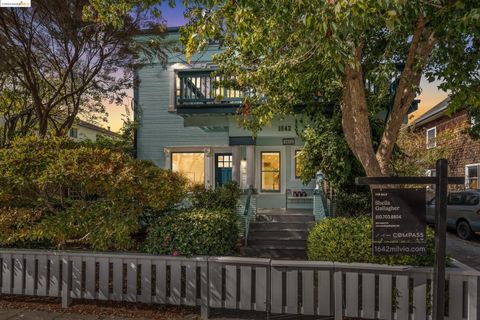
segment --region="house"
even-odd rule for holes
[[[104,128],[82,120],[76,120],[72,127],[69,130],[68,135],[71,139],[80,141],[83,140],[90,140],[95,142],[99,136],[101,136],[115,139],[119,139],[120,135],[110,130],[110,128]]]
[[[449,97],[436,105],[412,122],[409,126],[415,130],[423,132],[425,136],[425,149],[434,148],[437,146],[437,136],[449,129],[450,133],[449,139],[443,143],[448,144],[449,152],[448,160],[449,162],[449,175],[454,176],[465,176],[466,180],[465,188],[480,189],[479,183],[480,169],[480,141],[472,139],[466,131],[472,125],[466,109],[462,109],[458,110],[452,114],[448,114]],[[427,168],[427,174],[435,175],[435,168]]]
[[[289,205],[288,200],[293,190],[306,190],[313,191],[315,184],[313,180],[305,186],[299,178],[300,165],[296,156],[302,147],[303,143],[296,133],[295,116],[290,116],[283,120],[275,119],[270,126],[264,128],[254,137],[252,133],[239,127],[236,116],[237,110],[243,98],[242,92],[214,86],[212,55],[220,51],[218,45],[212,44],[205,52],[191,56],[190,64],[182,54],[169,54],[166,70],[160,63],[144,64],[138,67],[135,73],[138,84],[134,90],[135,114],[138,124],[136,142],[137,158],[151,160],[160,167],[183,173],[193,183],[199,183],[209,187],[221,185],[231,180],[238,182],[242,189],[246,189],[251,186],[257,190],[257,208],[283,208],[287,207],[312,208],[312,201],[295,201]],[[179,28],[168,28],[167,40],[179,40]],[[147,38],[153,35],[146,32],[140,36]],[[305,195],[307,191],[294,193],[298,196]]]
[[[257,190],[257,207],[262,208],[311,208],[315,182],[314,178],[304,186],[300,178],[301,165],[298,161],[297,156],[304,143],[296,134],[298,120],[304,120],[300,112],[282,119],[278,118],[273,120],[270,126],[264,127],[256,136],[238,126],[237,113],[244,96],[242,92],[214,86],[215,81],[222,75],[212,75],[216,68],[212,61],[212,56],[221,50],[218,44],[211,44],[204,52],[192,55],[188,64],[186,57],[180,53],[169,53],[166,68],[160,63],[151,62],[138,65],[135,71],[134,105],[136,118],[138,125],[136,136],[136,152],[139,159],[151,160],[160,167],[183,173],[193,183],[203,184],[207,187],[214,187],[232,180],[238,182],[242,189],[252,187]],[[179,28],[167,28],[166,42],[179,42]],[[153,30],[147,30],[138,35],[139,39],[146,41],[157,36]],[[399,79],[391,83],[392,98]],[[419,101],[415,100],[408,112],[416,110]],[[378,118],[387,119],[390,111],[386,110]]]

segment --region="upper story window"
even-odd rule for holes
[[[72,138],[73,138],[77,139],[78,137],[78,129],[76,128],[70,128],[69,132],[69,136]]]
[[[479,188],[478,184],[480,168],[480,164],[472,164],[470,165],[466,165],[465,170],[465,180],[466,188],[469,189],[477,189]]]
[[[426,145],[427,149],[433,148],[436,147],[436,137],[437,133],[436,131],[436,127],[435,127],[428,129],[426,132]]]

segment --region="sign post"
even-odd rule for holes
[[[446,159],[439,159],[436,164],[436,168],[437,176],[433,177],[366,177],[356,178],[356,184],[361,185],[432,185],[436,185],[435,231],[435,259],[433,281],[434,290],[433,295],[433,315],[432,319],[439,320],[444,319],[445,309],[445,280],[446,246],[446,229],[448,184],[464,184],[464,177],[448,177],[448,163]],[[408,254],[406,250],[395,254]],[[374,239],[374,254],[375,252],[375,237]],[[425,196],[423,196],[423,201],[425,201]],[[395,191],[400,189],[391,189]]]
[[[445,280],[446,246],[446,229],[447,209],[448,175],[448,163],[446,159],[439,159],[436,164],[437,179],[436,190],[435,225],[435,247],[436,253],[435,255],[433,283],[434,289],[433,319],[443,319],[445,312]]]

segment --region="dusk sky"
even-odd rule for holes
[[[419,105],[419,110],[413,114],[416,117],[422,114],[431,107],[443,100],[447,95],[446,93],[437,89],[438,83],[429,83],[423,78],[421,84],[422,91],[421,95],[418,97],[421,101]],[[181,2],[177,0],[177,6],[174,8],[170,8],[167,3],[163,3],[161,7],[163,17],[169,27],[184,25],[186,20],[183,15],[185,8]],[[105,127],[109,126],[114,131],[118,131],[122,125],[122,120],[126,113],[125,106],[109,105],[107,106],[108,118],[108,123],[102,124]],[[129,98],[125,101],[125,105],[130,105],[133,94],[129,92]]]

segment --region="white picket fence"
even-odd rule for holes
[[[233,257],[196,257],[192,258],[123,253],[102,253],[1,249],[0,254],[0,289],[2,294],[61,297],[63,306],[67,307],[73,299],[107,300],[193,306],[201,306],[202,318],[208,318],[209,308],[216,308],[258,311],[279,314],[333,316],[339,320],[344,316],[371,319],[431,319],[432,272],[430,268],[401,267],[380,265],[262,259]],[[449,320],[464,319],[474,320],[478,318],[477,308],[479,272],[458,263],[446,271],[447,304],[446,315]]]

